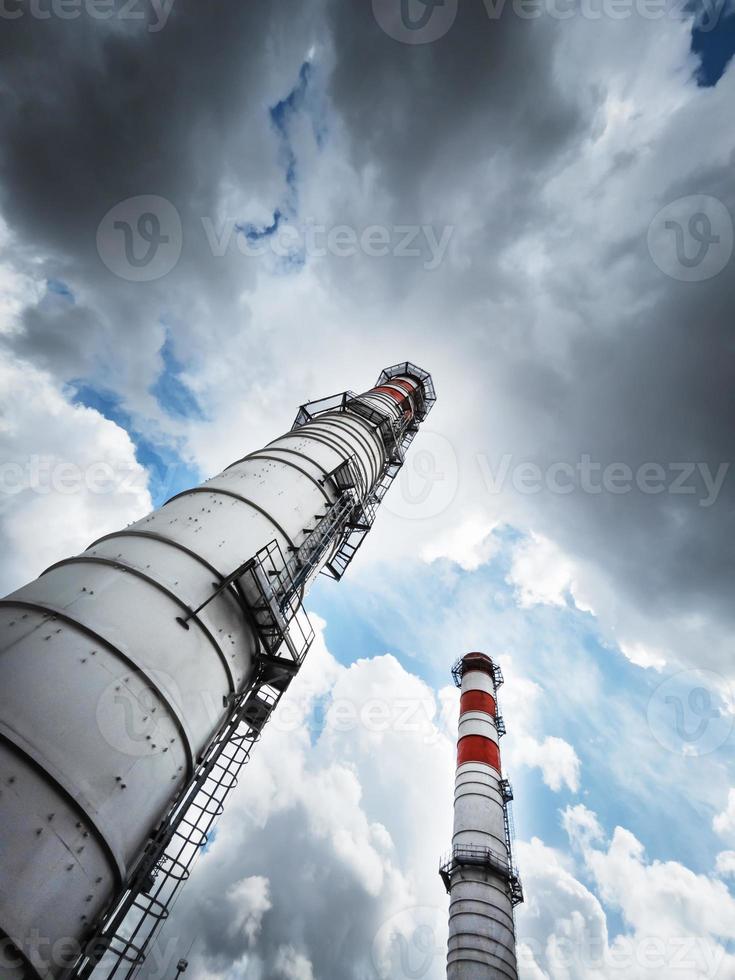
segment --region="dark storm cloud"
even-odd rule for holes
[[[662,274],[653,264],[639,229],[598,228],[588,241],[542,196],[549,178],[564,172],[584,143],[603,132],[599,111],[612,76],[585,74],[574,89],[565,84],[558,60],[563,25],[508,16],[492,21],[480,2],[463,4],[450,31],[432,44],[409,46],[393,40],[377,27],[368,3],[359,14],[338,1],[330,6],[337,60],[331,93],[346,125],[355,164],[376,169],[384,195],[400,210],[409,200],[417,213],[440,211],[465,181],[470,195],[480,167],[498,175],[472,214],[481,218],[470,234],[459,223],[455,237],[472,263],[427,287],[452,323],[452,345],[465,343],[482,369],[475,380],[485,411],[464,420],[472,433],[463,437],[464,450],[535,460],[543,467],[590,453],[604,465],[618,461],[635,469],[644,462],[706,464],[713,475],[735,459],[735,412],[732,316],[735,304],[732,260],[721,274],[700,283],[679,282]],[[661,625],[661,645],[667,649],[669,623],[683,616],[701,625],[686,637],[686,661],[723,667],[729,660],[725,638],[735,625],[731,596],[735,565],[731,546],[735,508],[735,474],[730,472],[713,507],[701,507],[704,491],[660,496],[574,493],[525,498],[517,515],[608,575],[621,600]],[[729,163],[682,173],[646,189],[660,206],[687,195],[710,194],[735,213],[732,155]],[[530,282],[518,255],[517,276],[498,267],[507,247],[531,231],[570,262],[556,265],[545,280]],[[640,150],[632,147],[613,155],[607,175],[589,202],[589,214],[613,217],[600,204],[615,179],[623,199],[634,192]],[[504,305],[461,313],[470,297]],[[426,341],[440,359],[448,339],[445,332]],[[556,316],[544,318],[534,308],[542,295]],[[691,127],[693,120],[679,113],[678,125]],[[577,235],[576,254],[564,242]]]
[[[452,249],[459,250],[468,261],[445,276],[408,273],[398,262],[384,271],[383,283],[393,280],[396,286],[390,302],[412,292],[434,291],[455,311],[470,303],[497,300],[519,288],[501,264],[502,252],[527,230],[547,218],[542,193],[547,177],[557,171],[594,127],[601,96],[598,86],[586,84],[571,87],[561,84],[556,67],[559,24],[549,20],[526,22],[507,10],[501,17],[490,17],[482,0],[458,3],[456,18],[448,32],[431,44],[407,45],[392,39],[379,25],[373,7],[397,8],[391,0],[351,5],[332,0],[328,7],[336,62],[329,91],[348,133],[352,162],[360,172],[374,173],[382,213],[404,222],[428,221],[453,227]]]
[[[584,92],[567,96],[554,81],[554,24],[526,22],[511,14],[491,20],[481,0],[459,4],[457,17],[447,34],[433,43],[411,46],[397,42],[380,29],[370,3],[346,4],[335,0],[329,5],[337,61],[331,84],[332,96],[350,130],[356,165],[377,164],[384,188],[395,202],[432,197],[437,185],[460,183],[479,166],[492,170],[495,161],[510,155],[526,180],[532,179],[555,156],[567,148],[587,123]]]
[[[296,3],[273,5],[221,2],[203,8],[189,0],[177,0],[165,28],[154,34],[139,22],[94,20],[84,16],[72,21],[35,19],[30,15],[4,24],[2,62],[3,102],[1,107],[3,208],[8,219],[38,242],[71,252],[78,251],[94,260],[94,230],[103,214],[117,201],[143,193],[167,195],[178,206],[186,208],[192,200],[205,209],[217,198],[219,180],[231,167],[240,181],[258,180],[264,158],[238,124],[244,106],[260,88],[258,78],[266,63],[265,47],[276,29],[304,23]]]
[[[268,117],[268,104],[287,95],[296,80],[313,32],[312,14],[297,3],[263,4],[223,1],[205,7],[189,0],[177,0],[161,30],[149,30],[158,20],[149,5],[138,5],[149,13],[147,22],[123,18],[124,4],[117,4],[118,17],[101,21],[84,12],[73,21],[54,16],[39,20],[24,7],[24,16],[3,22],[0,79],[0,203],[14,239],[15,266],[69,283],[78,301],[59,318],[58,309],[43,305],[26,311],[24,336],[13,338],[18,350],[55,373],[60,380],[102,372],[104,381],[125,388],[127,396],[142,397],[152,379],[148,368],[162,344],[161,316],[182,324],[177,340],[184,346],[196,336],[193,320],[209,321],[213,335],[228,328],[226,314],[212,315],[212,305],[253,281],[253,268],[235,256],[214,257],[201,224],[203,215],[216,220],[224,185],[234,187],[249,200],[277,201],[287,180],[278,163],[278,145]],[[97,251],[96,234],[102,218],[120,202],[143,195],[159,195],[172,203],[181,219],[181,259],[169,275],[150,282],[127,282],[106,267]]]
[[[634,489],[620,493],[546,493],[525,500],[528,523],[560,543],[570,553],[596,565],[612,584],[617,603],[626,604],[651,625],[646,639],[675,661],[718,669],[731,676],[731,633],[735,623],[732,599],[735,564],[731,543],[735,529],[735,370],[732,317],[735,306],[735,282],[731,263],[718,275],[702,283],[677,282],[654,268],[640,234],[610,245],[610,265],[574,266],[579,279],[569,283],[563,271],[549,287],[556,309],[568,311],[580,326],[561,334],[552,322],[542,345],[529,336],[508,357],[494,358],[493,325],[489,322],[484,354],[494,433],[475,428],[476,445],[495,457],[506,451],[537,462],[545,469],[560,461],[576,465],[584,453],[603,466],[619,462],[634,471],[648,462],[667,469],[667,489],[652,495]],[[735,212],[735,188],[730,167],[698,172],[660,189],[660,204],[689,195],[711,194]],[[633,304],[626,302],[616,288],[622,282],[615,262],[626,262],[625,289],[631,291]],[[566,353],[545,357],[537,348],[545,345],[556,337]],[[609,300],[600,302],[600,284],[609,273]],[[701,469],[722,484],[707,490]],[[682,485],[672,487],[677,474]]]
[[[517,450],[525,444],[528,456],[546,467],[560,460],[575,464],[585,452],[604,466],[616,461],[636,469],[647,462],[693,470],[696,464],[706,464],[712,475],[735,458],[735,398],[731,326],[727,312],[735,306],[735,289],[731,278],[722,277],[699,291],[683,283],[632,321],[621,322],[615,335],[599,336],[591,329],[577,338],[568,375],[551,371],[544,376],[532,360],[503,363],[503,372],[490,366],[490,375],[512,415],[515,407],[528,418],[532,432],[518,433]],[[707,506],[702,480],[693,472],[686,477],[687,492],[646,495],[641,493],[545,495],[535,508],[534,524],[576,554],[600,564],[613,579],[617,594],[661,623],[663,637],[668,620],[686,612],[702,618],[701,642],[707,638],[710,624],[733,625],[732,594],[735,565],[731,545],[735,507],[735,482],[729,470],[718,497]],[[689,653],[694,663],[725,666],[728,651],[703,644]],[[492,452],[487,435],[483,444]]]

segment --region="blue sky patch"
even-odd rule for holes
[[[134,443],[136,459],[147,470],[149,477],[149,489],[155,508],[175,494],[200,482],[201,476],[199,469],[185,461],[174,446],[144,435],[136,425],[131,414],[124,408],[120,397],[110,390],[96,387],[81,380],[70,382],[73,389],[72,403],[93,409],[126,431]]]
[[[289,220],[278,207],[274,212],[272,221],[270,225],[259,226],[244,222],[235,225],[237,233],[244,235],[248,242],[252,244],[272,238],[278,231],[281,226],[287,224]],[[298,246],[287,252],[283,250],[274,253],[278,260],[276,265],[275,272],[285,274],[298,270],[304,266],[306,261],[305,251],[303,247]]]
[[[66,300],[73,305],[76,302],[74,294],[68,285],[64,281],[57,279],[51,278],[46,280],[47,292]]]
[[[194,394],[180,377],[186,367],[175,357],[172,338],[167,331],[166,339],[160,352],[163,363],[163,369],[159,377],[150,390],[158,402],[159,406],[172,418],[190,418],[202,420],[204,415]]]
[[[696,77],[699,87],[711,87],[717,84],[724,73],[735,51],[735,15],[720,13],[717,22],[713,28],[708,30],[695,27],[692,32],[691,50],[700,57],[701,63]],[[709,23],[703,22],[703,27],[708,27]],[[715,16],[714,10],[709,16]]]
[[[278,138],[278,162],[283,172],[285,183],[284,199],[274,208],[272,222],[264,226],[242,220],[236,226],[237,232],[244,235],[248,241],[253,244],[274,237],[281,227],[297,216],[299,209],[298,180],[298,161],[292,138],[291,125],[294,116],[305,110],[309,112],[315,141],[319,147],[323,146],[327,132],[324,109],[314,97],[311,89],[314,73],[313,64],[307,60],[302,64],[296,84],[286,97],[275,103],[269,110],[271,125]],[[299,245],[290,249],[287,254],[278,253],[276,273],[287,274],[298,271],[307,263],[303,246]]]
[[[309,596],[308,606],[325,619],[327,647],[342,664],[388,652],[435,689],[451,684],[450,665],[461,654],[474,647],[500,657],[511,656],[514,674],[533,682],[539,692],[533,708],[535,738],[561,738],[573,747],[581,763],[579,792],[563,784],[558,792],[545,784],[538,768],[521,767],[509,772],[517,796],[516,821],[519,838],[526,840],[535,835],[566,852],[569,843],[558,819],[563,807],[583,803],[595,811],[609,836],[616,826],[627,827],[645,846],[648,860],[680,861],[697,873],[710,874],[720,843],[712,827],[713,793],[694,792],[682,798],[681,785],[716,786],[727,783],[727,745],[703,756],[689,758],[660,743],[650,726],[650,703],[667,674],[637,667],[601,634],[598,620],[571,604],[519,607],[514,588],[506,579],[509,566],[508,550],[519,537],[511,528],[502,530],[503,546],[491,561],[470,573],[445,560],[402,568],[401,573],[385,565],[379,571],[355,569],[339,584],[320,579]],[[514,727],[513,679],[507,677],[499,698],[511,741]],[[609,920],[612,929],[620,928],[613,915]],[[394,600],[400,594],[408,597],[404,604]]]
[[[356,616],[349,592],[344,587],[347,583],[347,577],[339,584],[322,574],[316,580],[309,593],[306,604],[308,611],[316,613],[326,621],[325,637],[327,646],[334,657],[343,665],[348,666],[360,657],[370,657],[382,655],[390,649],[381,634],[373,628],[369,619],[363,619]]]
[[[301,65],[298,82],[286,98],[281,100],[270,108],[271,122],[280,138],[279,161],[284,171],[287,188],[285,211],[296,214],[298,208],[298,195],[296,183],[297,171],[297,161],[290,134],[290,122],[293,116],[303,108],[313,69],[311,63],[307,61]]]
[[[272,223],[261,227],[245,222],[236,224],[236,228],[237,232],[242,234],[252,243],[271,237],[279,229],[283,216],[281,210],[277,208],[274,212]]]

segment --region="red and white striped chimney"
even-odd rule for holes
[[[510,784],[502,776],[498,738],[506,731],[498,711],[497,689],[503,681],[500,669],[486,654],[474,652],[466,655],[453,667],[453,676],[461,691],[452,853],[442,864],[440,872],[450,895],[449,935],[447,977],[454,980],[517,980],[513,907],[522,900],[521,886],[512,861],[508,804],[512,798]]]

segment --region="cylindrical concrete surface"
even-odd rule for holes
[[[483,654],[473,653],[464,657],[460,667],[461,693],[457,765],[455,787],[453,848],[448,871],[450,898],[447,980],[517,980],[513,910],[508,880],[509,856],[506,841],[497,719],[497,699],[493,662]]]

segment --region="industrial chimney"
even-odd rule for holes
[[[301,603],[317,573],[340,579],[371,526],[380,502],[402,465],[406,451],[436,398],[430,375],[408,361],[383,370],[375,387],[361,396],[348,391],[301,407],[291,430],[202,485],[179,494],[147,517],[92,544],[83,554],[63,560],[0,602],[0,948],[4,978],[134,977],[190,869],[269,716],[302,663],[313,635]]]
[[[452,851],[440,866],[440,873],[450,897],[447,980],[517,980],[513,908],[523,900],[520,880],[513,864],[510,803],[513,797],[510,783],[502,776],[498,738],[506,732],[499,710],[497,691],[503,680],[499,666],[484,653],[472,652],[458,661],[452,671],[455,682],[461,690]]]

